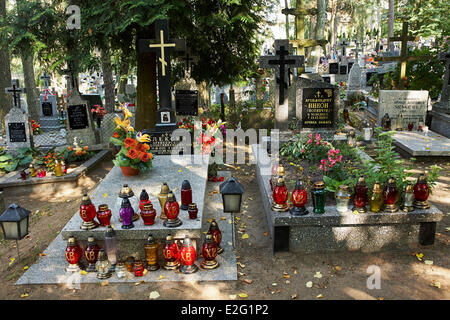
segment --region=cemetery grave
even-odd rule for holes
[[[198,2],[124,2],[120,4],[89,2],[68,7],[49,0],[47,10],[38,3],[0,1],[0,64],[0,226],[0,299],[157,300],[233,300],[253,306],[250,300],[387,299],[450,299],[450,263],[448,252],[450,224],[449,43],[444,24],[430,23],[429,11],[392,2],[377,6],[366,1],[341,5],[325,1],[272,4],[251,0],[246,2],[226,1],[215,7]],[[445,4],[431,3],[433,21],[445,19]],[[180,315],[178,305],[174,304],[165,316]],[[22,13],[31,14],[25,33]]]

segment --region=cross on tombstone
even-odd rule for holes
[[[278,72],[278,76],[276,82],[279,88],[279,103],[283,105],[285,98],[285,90],[287,90],[288,84],[288,79],[289,75],[287,67],[302,67],[304,63],[304,56],[290,56],[288,51],[289,45],[289,40],[275,40],[275,47],[276,51],[275,56],[261,56],[259,62],[261,68],[273,68]]]
[[[11,82],[11,87],[9,88],[5,88],[5,93],[9,93],[12,94],[14,103],[14,107],[21,108],[21,104],[20,97],[21,93],[23,93],[23,88],[20,88],[18,79],[13,79]]]
[[[67,92],[68,94],[70,90],[74,90],[76,88],[78,92],[77,83],[75,80],[74,73],[74,69],[71,62],[67,61],[67,69],[62,70],[64,74],[66,74],[68,78],[67,79]]]
[[[391,42],[397,41],[401,41],[401,52],[400,56],[396,57],[375,57],[375,61],[401,61],[401,68],[399,82],[400,89],[404,89],[404,81],[402,81],[406,76],[406,65],[407,61],[421,60],[430,58],[430,56],[410,57],[407,53],[407,45],[408,41],[413,41],[417,38],[408,35],[408,22],[403,22],[402,29],[402,36],[398,37],[390,37],[389,40]]]
[[[446,71],[444,75],[442,92],[441,93],[441,97],[440,102],[443,103],[443,102],[447,103],[449,102],[450,90],[450,46],[447,52],[440,52],[438,56],[438,57],[440,61],[444,61],[446,65]]]
[[[342,57],[346,57],[346,48],[349,44],[345,38],[341,40],[339,44],[341,46],[342,52]]]
[[[356,61],[358,61],[359,55],[359,51],[360,43],[358,39],[355,43],[356,48],[355,53],[355,57]]]
[[[297,0],[297,8],[285,8],[281,10],[282,14],[287,15],[291,15],[295,16],[296,28],[296,40],[290,40],[289,43],[293,45],[294,48],[296,48],[296,54],[300,56],[305,56],[305,48],[319,46],[325,46],[328,42],[327,40],[305,39],[304,32],[304,19],[305,17],[318,14],[318,8],[312,8],[308,9],[304,8],[304,1],[300,0]],[[302,66],[297,69],[297,76],[304,72],[304,67]]]
[[[185,40],[181,39],[169,39],[169,28],[167,20],[158,20],[155,22],[156,40],[146,39],[140,39],[138,48],[140,52],[155,52],[157,57],[158,73],[159,100],[160,104],[160,108],[167,108],[172,109],[171,96],[170,69],[170,54],[176,51],[185,51]]]
[[[44,80],[44,89],[48,89],[48,88],[50,85],[50,77],[45,71],[43,75],[43,76],[40,77],[40,79]]]
[[[194,63],[197,57],[195,57],[191,56],[189,52],[186,52],[186,55],[181,59],[185,61],[185,71],[187,71],[189,75],[191,70]]]

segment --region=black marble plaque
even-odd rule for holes
[[[339,68],[339,64],[335,62],[336,63],[330,63],[329,66],[329,74],[338,74]]]
[[[354,63],[355,62],[349,62],[348,65],[348,71],[349,73],[351,69]]]
[[[156,155],[171,155],[174,148],[179,145],[180,141],[171,141],[172,131],[148,130],[146,130],[145,133],[149,134],[152,140],[148,144],[150,148],[150,152]],[[180,142],[187,146],[187,150],[192,153],[192,143],[188,144],[187,142]]]
[[[187,115],[198,116],[198,90],[176,90],[175,96],[176,108],[176,113],[179,115]]]
[[[52,103],[50,102],[42,102],[41,109],[42,107],[42,114],[45,116],[53,116],[53,112]]]
[[[331,77],[327,76],[323,76],[322,79],[323,77],[324,82],[329,83],[331,83]]]
[[[8,127],[9,133],[10,142],[25,142],[27,141],[25,123],[23,122],[16,122],[14,123],[8,123]]]
[[[333,127],[333,116],[334,108],[333,89],[323,88],[303,88],[302,111],[302,126],[305,128],[328,128]]]
[[[347,74],[347,65],[341,65],[339,68],[339,74],[343,75]]]
[[[88,127],[89,125],[87,109],[86,105],[72,105],[67,107],[68,118],[69,122],[69,126],[71,130],[84,129]]]

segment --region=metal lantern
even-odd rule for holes
[[[117,262],[117,237],[115,232],[111,225],[109,225],[105,234],[105,251],[107,255],[108,260],[111,262],[111,272],[114,272]]]
[[[4,238],[8,240],[20,240],[24,238],[28,234],[29,218],[31,211],[25,209],[16,204],[11,204],[3,213],[0,217],[0,223],[2,227]]]
[[[233,177],[229,177],[227,180],[220,185],[220,193],[222,194],[223,210],[224,212],[237,213],[241,212],[241,206],[242,196],[245,190],[241,184]]]

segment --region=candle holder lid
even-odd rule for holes
[[[210,230],[211,228],[214,229],[218,228],[218,225],[215,219],[212,219],[211,223],[210,224]]]
[[[68,240],[68,244],[71,245],[75,245],[77,242],[75,238],[76,237],[71,236]]]
[[[425,183],[426,185],[427,181],[425,173],[420,173],[419,178],[418,176],[418,181],[416,182],[421,183]]]
[[[90,204],[91,202],[90,198],[87,194],[83,194],[82,201],[83,204]]]
[[[390,177],[387,183],[391,185],[395,185],[396,184],[395,181],[394,177]]]
[[[134,196],[134,192],[132,190],[128,185],[129,184],[124,184],[119,193],[119,197],[122,198],[127,198],[132,197]]]
[[[323,181],[318,181],[314,183],[314,188],[317,189],[324,189],[325,187],[325,185]]]
[[[412,193],[413,191],[413,186],[409,181],[407,185],[405,188],[405,192],[408,193]]]
[[[145,189],[142,189],[141,193],[140,194],[140,200],[149,200],[149,196]]]
[[[88,244],[95,244],[95,239],[93,235],[92,235],[88,237]]]
[[[166,195],[168,194],[170,190],[166,182],[164,182],[161,187],[160,195]]]
[[[373,193],[380,193],[382,192],[381,185],[380,186],[379,182],[375,182],[373,188]]]
[[[169,202],[176,201],[175,198],[175,196],[173,192],[171,191],[170,190],[167,196],[167,201]]]
[[[279,177],[277,181],[277,186],[285,186],[285,182],[283,177]]]
[[[153,234],[149,234],[149,235],[147,239],[147,244],[155,244],[155,240],[153,236],[151,235]]]
[[[362,176],[360,176],[357,181],[357,185],[365,185],[366,183],[365,178]]]
[[[101,212],[106,211],[108,210],[108,205],[106,204],[103,204],[99,205],[99,211],[103,211]]]
[[[105,237],[107,237],[111,238],[115,236],[116,234],[112,226],[110,224],[107,228],[105,235]]]
[[[170,234],[169,233],[166,237],[166,241],[173,241],[173,236]]]
[[[146,211],[152,210],[153,208],[153,204],[149,203],[148,204],[144,204],[143,206],[143,210]]]
[[[191,189],[191,186],[189,181],[188,180],[184,180],[182,183],[181,189],[183,190],[187,190]]]
[[[191,209],[196,209],[197,207],[196,203],[192,203],[188,205],[188,208]]]
[[[295,189],[304,189],[303,183],[302,179],[298,179],[296,182],[295,187]]]
[[[205,239],[207,243],[212,243],[214,240],[213,235],[212,237],[211,233],[207,232],[206,236],[205,234]]]
[[[284,164],[279,164],[276,171],[277,175],[283,177],[285,174],[285,169],[283,165]]]

